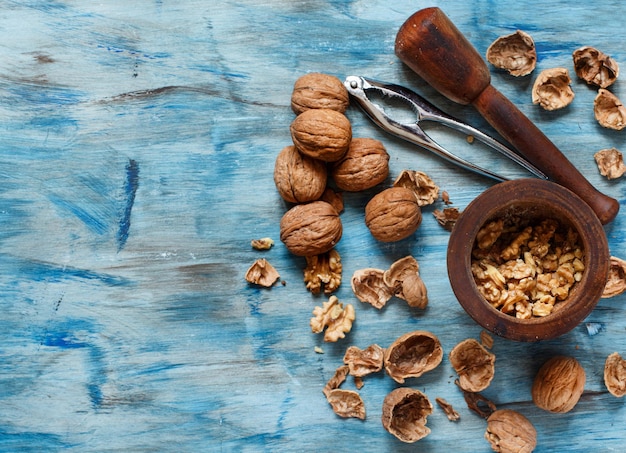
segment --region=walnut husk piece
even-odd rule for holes
[[[294,144],[300,152],[313,158],[328,162],[338,161],[347,152],[352,138],[352,130],[350,121],[344,114],[330,109],[311,109],[303,112],[294,119],[290,127],[291,136]]]
[[[534,41],[529,34],[518,29],[515,33],[499,37],[488,48],[486,54],[486,59],[497,68],[505,70],[510,74],[517,77],[528,75],[535,69],[537,60],[537,55]]]
[[[337,290],[341,284],[342,278],[342,265],[339,252],[335,249],[334,249],[320,255],[310,256],[306,256],[306,266],[304,270],[304,281],[308,290],[314,294],[319,294],[323,288],[324,294],[329,294]]]
[[[245,275],[245,279],[250,283],[265,287],[271,287],[280,276],[274,267],[264,258],[258,259],[250,266]]]
[[[421,210],[414,194],[411,190],[403,187],[392,187],[384,190],[375,195],[367,204],[365,208],[365,223],[373,237],[382,242],[395,242],[406,238],[415,233],[420,225],[422,220]]]
[[[284,214],[280,222],[280,239],[291,253],[298,256],[309,256],[320,255],[332,249],[341,238],[343,230],[339,215],[333,206],[323,201],[315,201],[313,202],[294,206]]]
[[[626,126],[626,109],[619,98],[608,90],[600,88],[594,100],[594,115],[599,124],[603,127],[616,130],[623,130]]]
[[[435,335],[430,332],[422,330],[417,330],[403,335],[397,339],[385,350],[384,365],[388,375],[397,382],[401,384],[408,378],[418,377],[435,368],[441,363],[443,356],[443,349],[439,340]]]
[[[325,163],[319,160],[312,158],[301,153],[292,144],[282,149],[276,158],[273,177],[277,189],[281,197],[285,200],[292,203],[301,203],[314,201],[320,198],[326,189],[327,179],[327,171]]]
[[[613,58],[593,47],[589,46],[585,46],[575,50],[572,54],[575,72],[579,78],[583,79],[587,84],[594,85],[602,88],[606,88],[611,85],[617,80],[619,73],[619,65]]]
[[[370,138],[353,138],[350,143],[348,150],[341,159],[333,163],[330,169],[330,174],[339,189],[353,192],[367,190],[385,181],[389,173],[389,156],[382,142],[378,140]]]
[[[534,379],[531,391],[533,402],[540,408],[550,412],[559,413],[566,413],[573,409],[579,400],[584,390],[586,378],[584,369],[576,359],[572,357],[562,356],[554,356],[542,365]]]
[[[495,355],[486,350],[479,342],[474,339],[466,339],[455,346],[451,351],[449,355],[449,359],[451,364],[459,376],[459,386],[464,390],[471,392],[478,392],[487,388],[493,379],[495,372]]]
[[[610,259],[609,274],[605,288],[601,297],[604,298],[609,298],[614,297],[623,293],[626,291],[626,261],[611,255]]]
[[[601,175],[607,177],[608,180],[620,178],[626,171],[626,166],[623,160],[623,156],[621,152],[615,148],[609,148],[607,149],[602,149],[594,154],[594,158],[595,160]]]
[[[378,309],[383,308],[393,295],[392,291],[384,282],[383,276],[385,271],[374,268],[366,268],[355,271],[351,280],[351,286],[354,294],[361,302],[368,303]]]
[[[626,393],[626,362],[619,353],[615,352],[608,356],[605,362],[604,373],[604,382],[606,387],[611,394],[616,397],[623,397]]]
[[[332,75],[314,72],[299,77],[294,84],[291,99],[291,107],[294,113],[299,114],[310,109],[318,109],[322,108],[334,110],[344,114],[349,105],[349,94],[347,90],[340,79]]]
[[[501,409],[493,412],[487,419],[487,428],[484,437],[491,445],[493,451],[504,453],[530,453],[535,449],[537,442],[537,433],[535,428],[531,422],[523,415],[516,411],[508,409]]]
[[[573,91],[570,85],[571,81],[567,68],[552,68],[544,70],[540,73],[534,83],[532,90],[532,100],[533,104],[538,104],[546,110],[550,111],[564,108],[572,102],[575,96]]]
[[[388,432],[403,442],[408,443],[413,443],[427,436],[431,431],[426,425],[428,416],[432,413],[433,407],[427,396],[418,390],[402,387],[394,390],[387,395],[383,402],[382,417],[381,416],[383,426]]]

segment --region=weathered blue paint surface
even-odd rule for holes
[[[305,72],[320,71],[340,76],[361,75],[408,85],[451,114],[492,132],[476,112],[442,98],[398,62],[392,48],[400,23],[422,6],[441,6],[482,54],[495,38],[521,28],[533,35],[539,54],[537,71],[531,77],[516,79],[493,69],[493,84],[516,103],[570,158],[594,185],[626,204],[624,180],[608,181],[599,175],[592,156],[595,151],[613,146],[626,151],[626,134],[602,129],[593,118],[594,89],[574,79],[575,100],[566,110],[545,113],[531,103],[530,88],[538,71],[559,65],[572,70],[571,51],[582,45],[595,45],[626,65],[626,37],[620,2],[606,0],[582,4],[560,1],[283,1],[169,2],[142,0],[130,2],[0,1],[0,401],[0,451],[250,451],[491,451],[483,436],[486,422],[467,410],[446,356],[438,369],[406,383],[431,397],[444,397],[461,412],[461,421],[452,424],[437,407],[427,422],[433,432],[416,446],[404,445],[381,429],[381,402],[395,384],[382,374],[367,378],[361,391],[368,413],[367,421],[338,419],[320,392],[341,362],[346,346],[388,345],[400,334],[419,328],[437,333],[447,354],[456,343],[481,332],[455,301],[446,276],[445,259],[448,233],[436,224],[429,207],[417,235],[395,244],[376,244],[363,223],[363,207],[377,190],[345,195],[344,235],[337,248],[344,263],[344,283],[336,295],[343,301],[355,304],[358,318],[350,335],[338,344],[326,344],[309,330],[310,311],[325,298],[309,295],[302,282],[303,260],[290,255],[278,240],[278,223],[287,206],[276,193],[272,177],[275,155],[290,142],[290,99],[292,83]],[[492,385],[483,393],[500,407],[520,410],[536,425],[539,435],[538,451],[622,451],[626,440],[624,400],[610,396],[603,385],[602,370],[606,356],[615,351],[626,354],[624,296],[603,300],[584,323],[560,339],[536,344],[518,344],[496,338],[497,371]],[[347,282],[354,269],[385,266],[408,253],[418,258],[431,301],[426,311],[416,311],[395,300],[380,312],[356,301]],[[389,184],[405,167],[426,171],[461,209],[492,182],[457,169],[431,155],[382,133],[355,108],[348,111],[355,135],[382,139],[391,155]],[[558,416],[536,409],[529,398],[532,378],[544,359],[556,353],[576,356],[588,372],[585,393],[574,411]],[[464,138],[434,126],[429,131],[441,144],[511,177],[525,174],[487,150],[468,146]],[[242,276],[258,257],[267,257],[286,283],[265,291],[248,285]],[[624,208],[616,220],[606,227],[612,254],[626,259]],[[268,252],[253,252],[250,239],[272,236],[278,243]],[[610,90],[626,100],[626,89],[620,79]]]

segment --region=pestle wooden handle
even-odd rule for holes
[[[585,201],[594,211],[603,225],[613,220],[619,211],[618,201],[600,192],[581,174],[558,148],[511,102],[492,85],[489,69],[479,53],[441,10],[434,7],[421,10],[412,15],[401,27],[396,37],[395,52],[404,63],[444,96],[463,105],[472,104],[487,121],[524,157],[555,182],[569,189]]]

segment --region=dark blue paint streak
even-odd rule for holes
[[[55,195],[51,195],[47,198],[55,205],[65,211],[69,211],[73,215],[83,222],[89,229],[98,234],[101,235],[105,234],[108,230],[109,225],[93,207],[85,208],[74,202],[65,199]]]
[[[130,220],[135,198],[139,183],[139,164],[134,160],[130,158],[126,168],[126,181],[124,190],[126,197],[126,202],[119,223],[119,228],[117,233],[118,251],[122,250],[124,247],[128,238],[131,224]]]
[[[20,275],[32,281],[61,282],[69,279],[95,281],[103,283],[110,286],[127,286],[131,285],[131,281],[124,278],[108,274],[77,268],[65,266],[61,266],[45,262],[25,260],[17,260],[16,258],[14,265]],[[4,265],[8,264],[6,259],[3,258]]]

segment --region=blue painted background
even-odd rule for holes
[[[306,72],[319,71],[339,76],[362,75],[408,85],[448,112],[492,133],[475,111],[446,101],[401,65],[392,52],[395,35],[401,23],[419,8],[440,5],[482,54],[495,38],[519,28],[534,36],[539,55],[537,71],[522,80],[492,70],[494,85],[517,104],[597,187],[626,204],[624,181],[606,181],[596,169],[592,153],[611,146],[626,150],[624,133],[602,129],[593,118],[594,89],[574,79],[575,101],[563,111],[545,112],[531,104],[530,89],[538,71],[555,66],[571,67],[571,51],[583,45],[595,45],[626,65],[626,35],[619,0],[577,4],[564,1],[300,1],[136,1],[130,2],[0,1],[0,451],[194,451],[451,451],[488,452],[484,421],[467,410],[446,356],[439,368],[407,384],[453,403],[462,418],[453,424],[436,408],[428,423],[433,432],[416,446],[402,444],[383,430],[380,421],[382,399],[396,385],[382,374],[367,378],[361,392],[368,412],[367,420],[344,420],[334,416],[321,391],[350,345],[389,344],[402,333],[423,328],[438,335],[447,354],[457,342],[481,333],[455,300],[447,280],[445,262],[448,233],[436,224],[429,207],[417,235],[393,245],[374,242],[363,222],[363,207],[377,190],[345,195],[344,235],[337,248],[344,263],[344,283],[336,295],[355,306],[358,315],[352,332],[337,344],[326,344],[308,328],[312,309],[325,299],[308,294],[302,282],[303,259],[291,256],[278,241],[278,223],[287,206],[277,195],[272,178],[275,155],[290,142],[289,125],[293,118],[289,103],[293,82]],[[624,297],[602,300],[584,324],[557,340],[531,345],[495,339],[496,377],[484,394],[500,407],[520,410],[537,426],[540,451],[622,451],[626,438],[624,401],[608,394],[601,379],[604,360],[612,351],[626,353]],[[426,311],[412,310],[396,299],[380,312],[355,300],[347,281],[357,268],[384,267],[408,253],[418,258],[431,301]],[[376,129],[355,107],[348,111],[355,135],[382,139],[391,155],[389,184],[405,167],[427,172],[461,209],[492,182],[459,170]],[[562,415],[544,413],[530,402],[531,379],[545,358],[557,353],[576,356],[588,372],[585,392],[575,411]],[[441,144],[511,177],[525,175],[496,155],[436,126],[428,130]],[[286,284],[265,291],[248,285],[242,276],[258,257],[265,257],[277,268]],[[626,207],[606,229],[612,254],[626,259],[624,240]],[[250,239],[271,236],[278,242],[268,253],[251,250]],[[624,81],[619,80],[610,90],[626,100]]]

